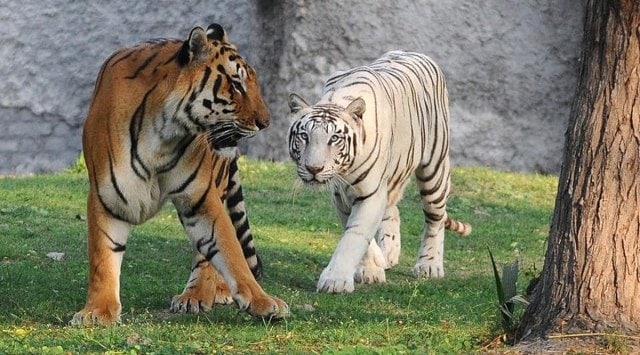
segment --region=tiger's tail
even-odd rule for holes
[[[448,216],[445,222],[445,229],[446,229],[459,234],[464,237],[468,236],[472,231],[472,228],[470,224],[452,219]]]
[[[241,246],[245,258],[252,273],[257,280],[261,279],[263,275],[263,268],[262,261],[255,249],[253,237],[250,229],[245,207],[244,199],[240,182],[240,175],[238,169],[237,162],[238,156],[232,159],[229,167],[226,205],[233,224],[236,231],[236,236]]]

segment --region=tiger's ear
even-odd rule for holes
[[[354,100],[347,106],[346,110],[348,113],[361,119],[366,109],[366,105],[364,100],[362,98],[358,98]]]
[[[208,51],[207,35],[204,30],[204,29],[198,26],[192,29],[188,38],[184,43],[177,57],[177,59],[180,65],[184,66],[194,61],[199,59],[205,55]]]
[[[222,26],[216,23],[214,23],[208,26],[206,33],[207,37],[211,40],[215,40],[223,42],[228,42],[228,39],[225,31]]]
[[[289,107],[291,111],[291,113],[296,113],[305,108],[309,107],[309,104],[303,98],[298,95],[292,92],[289,96]]]

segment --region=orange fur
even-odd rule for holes
[[[258,284],[247,262],[224,202],[227,191],[229,169],[236,156],[226,157],[240,137],[251,135],[268,125],[269,113],[261,95],[254,70],[238,55],[221,27],[212,24],[206,33],[201,27],[194,28],[186,41],[170,40],[156,40],[118,51],[104,63],[99,74],[83,133],[83,149],[88,171],[90,185],[87,206],[89,273],[88,297],[85,307],[74,316],[73,324],[109,324],[119,320],[121,308],[119,293],[120,268],[130,226],[142,223],[154,216],[167,200],[172,200],[201,260],[207,257],[216,270],[206,261],[199,271],[201,276],[192,287],[176,298],[204,305],[203,310],[210,308],[216,297],[216,289],[227,290],[240,308],[260,317],[281,317],[288,314],[288,306],[280,299],[267,295]],[[217,127],[222,127],[219,134],[212,133]],[[224,121],[231,126],[215,126]]]

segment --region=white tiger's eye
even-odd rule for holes
[[[300,136],[304,141],[308,141],[308,137],[309,138],[307,134],[308,133],[303,132],[299,134],[301,135]]]
[[[331,144],[335,143],[339,140],[339,136],[335,135],[332,135],[329,140],[329,144]]]

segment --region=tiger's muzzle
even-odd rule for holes
[[[235,122],[219,122],[207,127],[207,135],[208,141],[215,151],[220,149],[236,147],[240,139],[253,136],[257,133],[260,128],[256,129],[248,129],[240,127]]]

